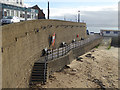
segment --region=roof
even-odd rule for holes
[[[23,11],[31,12],[31,8],[21,7],[12,5],[6,4],[2,4],[2,8],[10,9]],[[35,9],[35,12],[38,13],[38,10]]]

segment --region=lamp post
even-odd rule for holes
[[[48,20],[49,18],[49,0],[48,1]]]
[[[78,11],[78,22],[80,22],[80,11]]]

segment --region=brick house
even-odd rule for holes
[[[45,14],[44,14],[42,9],[40,9],[38,5],[36,5],[30,8],[38,10],[38,19],[45,19]]]

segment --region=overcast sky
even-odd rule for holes
[[[81,20],[81,21],[85,21],[86,22],[88,26],[101,26],[106,27],[104,26],[113,27],[117,27],[118,21],[118,4],[119,0],[50,0],[50,19],[55,19],[64,20],[64,18],[68,21],[76,21],[78,12],[78,10],[80,10]],[[47,18],[47,0],[25,0],[24,4],[28,7],[32,6],[37,4],[42,10],[43,8],[43,10],[46,15]]]

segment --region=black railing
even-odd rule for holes
[[[60,57],[65,55],[71,50],[80,46],[84,45],[97,39],[100,39],[102,37],[100,36],[93,36],[91,37],[90,37],[86,39],[79,41],[73,42],[75,43],[70,43],[70,44],[65,46],[65,47],[60,48],[48,51],[47,50],[47,55],[45,57],[46,60],[44,61],[52,60]]]

